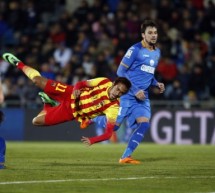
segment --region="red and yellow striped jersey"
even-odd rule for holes
[[[108,94],[108,90],[112,85],[113,84],[109,79],[105,78],[94,78],[96,79],[87,80],[87,85],[88,83],[89,87],[81,89],[81,93],[80,97],[76,102],[72,94],[72,100],[71,107],[73,110],[73,115],[77,120],[81,122],[83,118],[84,119],[91,119],[100,115],[106,115],[107,121],[110,124],[115,124],[118,113],[119,107],[119,101],[117,100],[110,100]]]

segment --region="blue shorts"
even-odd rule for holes
[[[6,148],[6,144],[4,138],[0,137],[0,162],[3,163],[5,162],[5,156]]]
[[[151,118],[151,115],[150,100],[148,99],[145,100],[140,102],[136,102],[131,105],[133,106],[127,107],[120,107],[119,113],[117,119],[116,123],[122,123],[123,119],[127,117],[128,125],[129,128],[133,129],[137,127],[136,119],[141,117],[145,117],[149,119]]]
[[[97,128],[106,128],[107,123],[107,119],[106,116],[98,116],[92,119],[92,120],[96,125]]]

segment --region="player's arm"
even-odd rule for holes
[[[139,49],[136,47],[132,47],[128,49],[128,50],[124,56],[117,70],[117,75],[122,77],[126,77],[128,79],[132,82],[129,77],[129,75],[128,73],[130,68],[136,59],[137,54],[138,56]],[[132,85],[130,89],[132,92],[138,99],[143,100],[145,98],[144,91],[142,90],[137,87],[132,83]]]
[[[157,81],[155,77],[153,77],[151,84],[153,86],[155,86],[159,88],[160,89],[160,93],[163,93],[165,90],[165,85],[162,83]],[[160,59],[160,55],[159,53],[159,57]]]
[[[154,76],[151,83],[152,86],[157,86],[158,84],[158,82]]]
[[[163,83],[159,82],[155,79],[155,76],[152,80],[152,81],[151,85],[159,88],[161,94],[162,93],[165,91],[165,87]]]
[[[113,133],[114,123],[107,122],[107,123],[104,133],[101,135],[93,137],[90,137],[90,138],[82,136],[81,142],[82,141],[85,145],[89,146],[95,143],[96,143],[110,139]]]
[[[105,111],[106,115],[107,122],[106,125],[105,130],[103,134],[98,136],[88,138],[83,136],[81,140],[83,143],[89,146],[95,143],[96,143],[110,139],[113,133],[113,131],[115,124],[118,112],[118,107],[119,109],[118,105],[115,106],[110,108]]]
[[[75,84],[73,90],[73,94],[75,99],[79,98],[79,97],[81,93],[81,89],[86,88],[91,88],[107,82],[110,82],[110,80],[106,78],[94,78],[96,79],[84,80],[79,82]]]

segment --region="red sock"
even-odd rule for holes
[[[23,62],[18,62],[17,67],[18,68],[22,70],[25,65]]]

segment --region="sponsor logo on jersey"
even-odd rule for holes
[[[125,57],[130,58],[130,57],[133,52],[133,51],[129,49],[126,53],[125,56]]]
[[[141,66],[141,70],[148,73],[154,74],[155,68],[150,66],[148,66],[144,64]]]
[[[155,63],[154,60],[151,59],[149,63],[150,63],[150,66],[154,66]]]

